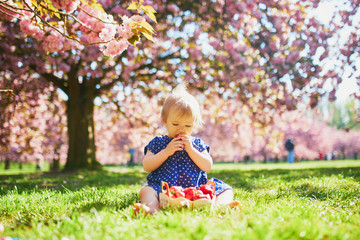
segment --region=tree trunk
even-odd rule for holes
[[[60,160],[58,159],[53,159],[53,163],[51,165],[51,169],[50,167],[51,171],[58,171],[60,168]]]
[[[69,88],[67,106],[68,136],[69,141],[68,156],[67,161],[65,166],[65,170],[71,170],[84,168],[91,169],[97,169],[101,167],[100,163],[97,162],[95,154],[96,150],[95,146],[93,112],[94,114],[94,103],[93,105],[94,97],[93,90],[88,87],[83,83],[78,83],[77,77],[69,81]]]
[[[10,159],[6,158],[5,159],[5,168],[4,169],[6,170],[10,169]]]
[[[56,156],[53,160],[53,162],[50,167],[50,170],[53,171],[59,171],[60,169],[60,163],[59,148],[61,147],[57,146],[55,150],[55,156]]]

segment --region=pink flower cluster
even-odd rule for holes
[[[128,39],[129,39],[135,34],[132,32],[132,28],[131,24],[134,20],[134,22],[138,22],[145,21],[145,18],[141,16],[137,15],[130,17],[129,19],[126,15],[122,17],[123,22],[119,27],[115,28],[117,26],[109,24],[105,24],[105,27],[98,36],[104,41],[109,41],[109,42],[105,44],[105,49],[103,50],[103,54],[107,56],[111,56],[120,55],[123,51],[127,49],[129,45]],[[115,33],[116,35],[116,29],[119,36],[120,40],[114,39]]]
[[[133,32],[130,30],[132,29],[130,23],[131,25],[132,19],[127,17],[128,16],[124,16],[122,17],[123,23],[117,28],[120,37],[126,39],[128,39],[132,37],[133,36]]]
[[[30,18],[23,18],[20,22],[20,28],[25,34],[38,40],[40,40],[44,37],[45,33],[37,26],[33,24]]]
[[[112,56],[120,54],[128,48],[129,42],[128,40],[134,36],[133,28],[137,26],[135,23],[146,21],[144,17],[137,15],[130,17],[123,15],[120,26],[115,22],[112,15],[109,15],[105,12],[98,9],[91,4],[82,4],[81,6],[84,10],[75,11],[81,3],[81,0],[51,0],[52,6],[61,11],[76,15],[78,22],[74,23],[71,29],[73,33],[80,31],[81,33],[78,37],[81,42],[94,44],[103,43],[103,52],[105,55]],[[50,27],[45,26],[41,28],[33,12],[31,0],[24,0],[24,8],[27,11],[21,11],[21,16],[18,14],[13,16],[0,5],[0,10],[4,13],[0,13],[0,18],[5,18],[11,21],[17,18],[19,21],[20,27],[24,35],[35,39],[42,44],[42,49],[49,52],[56,52],[68,50],[79,44],[68,39],[59,32],[64,32],[60,20],[60,24],[55,26],[59,31]],[[13,0],[10,0],[5,4],[17,7]],[[107,6],[111,5],[112,1],[108,0],[102,0]],[[45,16],[45,21],[49,21],[51,17]]]
[[[56,52],[62,50],[63,46],[63,42],[64,38],[61,34],[55,31],[53,31],[44,39],[43,43],[43,47],[45,51],[52,52]]]
[[[42,47],[45,51],[50,52],[65,51],[73,48],[75,43],[75,42],[68,40],[58,32],[52,29],[47,28],[45,32],[37,26],[33,24],[30,18],[24,17],[20,22],[20,27],[23,33],[28,36],[36,39],[40,42],[42,43]],[[46,32],[50,33],[49,35],[45,34]]]
[[[126,39],[122,39],[120,40],[113,40],[106,44],[106,49],[103,50],[103,54],[107,56],[112,56],[119,55],[128,48],[129,44],[127,40]]]
[[[114,29],[117,25],[105,23],[98,20],[97,18],[101,19],[107,22],[113,22],[113,16],[109,15],[104,12],[98,11],[94,9],[88,5],[82,5],[82,7],[86,12],[80,11],[77,17],[84,25],[77,24],[80,31],[84,33],[81,38],[81,41],[88,43],[94,42],[98,42],[104,40],[100,37],[104,37],[108,42],[113,37],[112,34],[116,35],[115,34],[116,29]],[[87,13],[93,16],[94,17],[90,17]],[[89,34],[89,30],[91,30]]]
[[[75,11],[80,3],[80,0],[52,0],[52,5],[56,8],[60,10],[64,10],[68,13],[71,13]]]
[[[288,55],[287,60],[289,63],[295,64],[300,58],[300,53],[298,51],[294,51],[292,52]]]
[[[107,42],[108,41],[112,41],[110,40],[114,39],[116,32],[116,27],[115,25],[107,24],[106,24],[104,29],[100,32],[99,36],[102,40]]]

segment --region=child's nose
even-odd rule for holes
[[[185,132],[185,128],[182,126],[180,126],[179,129],[180,133],[184,133]]]

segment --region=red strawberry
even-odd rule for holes
[[[181,191],[177,192],[175,192],[175,196],[178,198],[179,197],[185,197],[185,193]]]
[[[189,200],[193,201],[195,196],[195,191],[197,190],[193,189],[189,191],[188,191],[185,196],[185,198],[189,199]]]
[[[185,197],[185,193],[183,192],[183,188],[180,186],[173,186],[169,188],[170,194],[172,198]]]
[[[201,184],[200,189],[204,194],[213,194],[213,190],[211,186],[209,185],[202,185]]]
[[[194,200],[202,199],[206,199],[211,200],[211,196],[210,198],[209,194],[197,194],[196,196],[195,194]]]
[[[191,191],[195,191],[197,189],[194,187],[187,187],[189,188],[185,188],[183,191],[185,194]]]

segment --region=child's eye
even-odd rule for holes
[[[178,126],[178,124],[174,124],[173,122],[173,126]]]
[[[191,127],[191,125],[186,125],[186,127]]]

